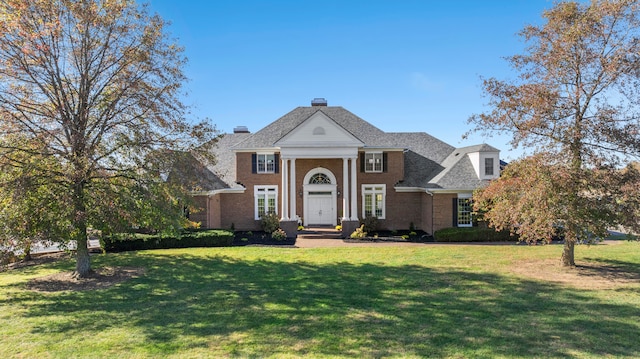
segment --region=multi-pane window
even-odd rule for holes
[[[363,209],[363,217],[373,216],[381,219],[385,219],[385,203],[386,189],[385,185],[363,185],[363,189],[362,193],[363,203],[362,207]]]
[[[472,220],[472,198],[457,198],[457,223],[459,227],[470,227],[473,225]]]
[[[257,172],[260,173],[275,173],[275,155],[273,154],[262,154],[258,153],[257,156]]]
[[[309,180],[309,184],[331,184],[331,180],[326,174],[322,173],[315,173]]]
[[[367,152],[364,157],[365,163],[365,172],[383,172],[383,152]]]
[[[255,204],[255,220],[260,219],[263,215],[273,213],[277,213],[277,186],[255,186],[254,190]]]
[[[494,174],[494,158],[489,157],[484,159],[485,171],[484,169],[485,176],[493,176]]]

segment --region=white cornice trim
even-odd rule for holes
[[[191,191],[190,194],[194,196],[211,196],[224,193],[244,193],[247,189],[243,187],[241,188],[230,188],[220,189],[208,191]]]

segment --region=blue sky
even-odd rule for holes
[[[482,137],[479,133],[463,141],[461,135],[470,129],[467,120],[471,114],[482,112],[487,100],[482,93],[480,76],[506,79],[515,76],[504,57],[521,53],[525,45],[517,34],[526,24],[540,24],[542,11],[554,5],[550,0],[392,0],[385,1],[366,0],[269,0],[150,0],[151,10],[172,23],[168,30],[184,49],[189,62],[185,70],[188,77],[186,103],[193,106],[194,117],[208,118],[223,132],[231,132],[235,126],[244,125],[253,133],[298,106],[308,106],[314,97],[325,97],[330,106],[341,106],[386,132],[426,132],[457,147],[486,142],[500,149],[504,160],[512,160],[522,154],[522,149],[510,150],[507,137]]]

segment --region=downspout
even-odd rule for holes
[[[425,187],[425,192],[430,195],[432,199],[431,220],[431,234],[433,237],[434,233],[434,198],[433,200],[434,194],[427,189]]]

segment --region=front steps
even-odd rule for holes
[[[302,230],[298,231],[297,238],[312,239],[343,239],[341,231],[336,230],[332,227],[307,227]]]

